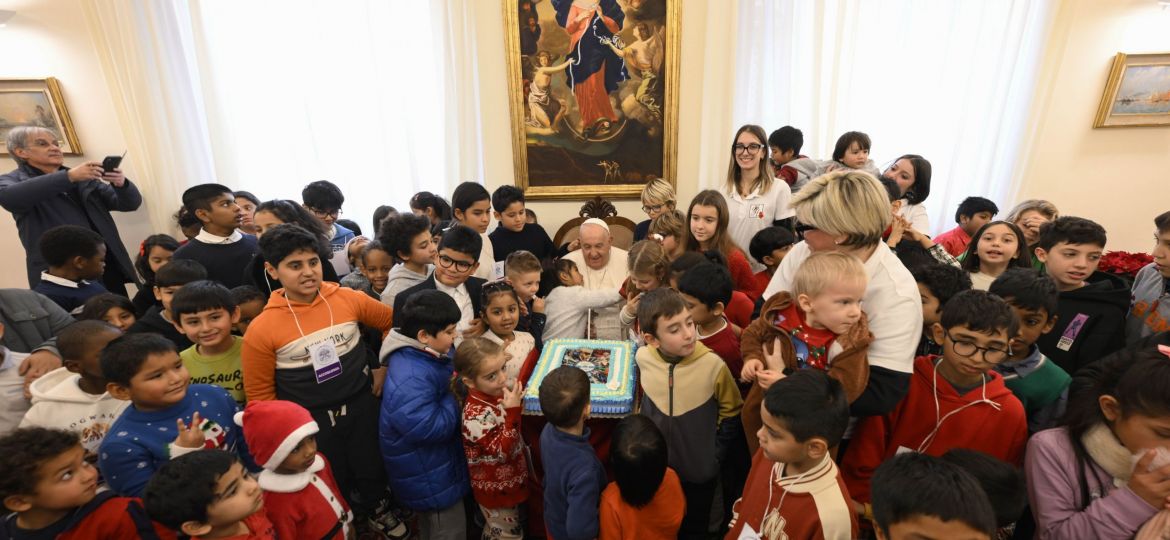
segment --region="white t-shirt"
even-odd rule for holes
[[[749,245],[754,235],[761,230],[772,225],[774,221],[786,219],[793,216],[796,212],[789,206],[792,196],[790,187],[782,180],[774,180],[769,191],[761,196],[758,188],[746,197],[741,197],[737,189],[731,192],[721,191],[727,202],[729,213],[729,233],[734,242],[745,254],[749,254]],[[754,272],[762,271],[766,266],[748,256]]]
[[[899,215],[909,221],[915,230],[927,235],[932,235],[929,229],[930,221],[924,204],[903,204],[899,210]]]
[[[864,264],[869,280],[862,305],[874,338],[868,349],[868,364],[903,373],[912,373],[915,352],[923,331],[921,297],[916,282],[910,273],[885,243],[879,243],[874,253]],[[800,264],[812,254],[806,242],[800,242],[787,254],[774,274],[764,294],[764,298],[769,298],[778,291],[790,291],[793,277]]]

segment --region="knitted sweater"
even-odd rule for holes
[[[520,435],[521,407],[505,408],[501,405],[502,396],[489,396],[471,387],[462,412],[462,428],[463,446],[469,469],[472,491],[477,503],[486,508],[507,508],[517,506],[528,498],[527,477],[528,471],[523,442]]]
[[[1064,412],[1067,404],[1069,386],[1072,380],[1071,376],[1041,353],[1037,347],[1033,344],[1031,354],[1023,360],[1002,362],[992,368],[1003,377],[1005,384],[1021,402],[1024,407],[1028,420],[1029,434],[1053,427]]]
[[[204,266],[207,271],[208,279],[219,282],[229,289],[246,283],[246,269],[253,257],[259,250],[256,237],[246,234],[238,241],[226,244],[214,244],[204,243],[194,239],[181,246],[173,255],[173,260],[188,259],[198,262]]]
[[[42,274],[42,281],[32,290],[47,297],[72,314],[79,313],[84,303],[91,297],[107,292],[106,288],[99,282],[82,280],[77,282],[56,278],[71,285],[53,282],[43,277],[47,274]]]

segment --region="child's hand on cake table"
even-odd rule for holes
[[[520,406],[522,402],[523,390],[523,384],[518,380],[513,383],[511,387],[504,386],[502,404],[506,409]]]
[[[740,380],[744,382],[754,382],[758,373],[764,369],[763,361],[753,358],[751,359],[745,360],[740,376]]]
[[[185,424],[182,418],[176,419],[179,436],[172,442],[172,446],[189,449],[202,449],[205,443],[205,436],[202,430],[201,425],[203,421],[198,411],[193,413],[190,424]]]

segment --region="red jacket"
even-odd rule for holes
[[[225,537],[219,540],[278,540],[274,527],[268,518],[265,509],[262,508],[242,520],[249,532],[243,534],[229,537]],[[200,537],[192,537],[192,540],[200,540]]]
[[[487,508],[508,508],[517,506],[528,498],[527,474],[528,468],[520,432],[521,407],[504,408],[501,404],[502,396],[490,396],[469,387],[468,396],[463,411],[462,433],[464,450],[467,459],[472,491],[476,502]]]
[[[260,483],[264,491],[265,506],[278,538],[306,538],[321,539],[336,528],[336,532],[328,537],[338,540],[344,540],[353,518],[347,503],[341,494],[328,462],[323,455],[317,454],[320,461],[304,473],[293,475],[277,474],[266,470],[260,474]],[[338,527],[343,518],[347,521],[342,526]]]
[[[1017,466],[1021,465],[1027,437],[1026,415],[1023,406],[1007,387],[998,373],[990,370],[982,390],[978,387],[960,396],[951,384],[936,373],[935,362],[942,358],[935,356],[923,356],[916,359],[908,393],[891,412],[883,416],[867,417],[859,421],[841,464],[841,469],[853,499],[869,503],[870,480],[875,469],[885,460],[900,452],[919,451],[938,457],[954,447],[980,451]],[[936,429],[933,439],[927,440]]]
[[[950,254],[954,257],[957,257],[964,253],[972,239],[961,227],[958,226],[950,230],[941,234],[933,239],[935,243],[942,246]]]
[[[724,310],[724,314],[729,321],[742,329],[746,328],[750,325],[752,320],[751,316],[755,306],[754,301],[741,291],[733,290],[731,300]]]
[[[759,533],[778,527],[784,533],[770,538],[824,540],[858,538],[858,517],[849,507],[849,495],[838,469],[829,457],[802,474],[784,475],[785,465],[768,460],[760,449],[755,455],[741,498],[733,504],[733,514],[725,540],[737,540],[747,527]],[[768,517],[774,510],[779,519]]]
[[[138,498],[118,497],[112,491],[99,494],[68,516],[61,519],[68,520],[63,531],[51,538],[55,540],[119,540],[132,538],[172,540],[176,538],[176,534],[162,525],[151,521],[147,515]],[[4,518],[0,518],[0,538],[7,539],[15,537],[16,528],[16,514],[11,514]],[[39,531],[21,531],[36,537]],[[45,538],[51,537],[42,532]]]

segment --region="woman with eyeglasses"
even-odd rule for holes
[[[854,255],[863,262],[869,281],[862,303],[874,339],[869,347],[868,356],[870,367],[869,381],[861,396],[851,404],[851,415],[866,416],[883,414],[893,409],[906,392],[912,371],[915,351],[922,333],[922,316],[921,298],[915,279],[881,238],[892,219],[888,192],[878,180],[866,172],[848,170],[830,173],[812,180],[793,197],[792,206],[796,213],[797,229],[804,239],[794,246],[778,267],[764,293],[766,299],[781,291],[791,291],[797,268],[814,252],[837,251]]]
[[[297,225],[313,233],[322,239],[322,260],[327,262],[333,253],[328,249],[330,237],[330,233],[325,224],[302,205],[291,200],[271,200],[261,203],[256,207],[253,219],[257,238],[261,237],[277,225],[286,224]],[[267,299],[271,292],[282,287],[279,281],[272,279],[264,269],[265,260],[258,251],[245,269],[245,280],[256,287]],[[323,280],[338,283],[340,278],[331,264],[322,264]]]
[[[789,205],[792,195],[790,187],[784,182],[776,182],[769,161],[769,151],[765,131],[758,125],[744,125],[737,131],[732,145],[726,182],[721,192],[726,200],[729,212],[729,233],[736,246],[748,246],[756,232],[773,225],[789,225],[793,212]],[[751,259],[752,271],[757,272],[766,268],[761,261]]]
[[[644,187],[641,194],[642,209],[649,218],[637,224],[634,233],[634,243],[647,238],[652,220],[661,215],[674,211],[676,207],[676,197],[674,187],[670,182],[662,178],[655,178],[647,183]]]

